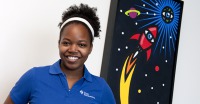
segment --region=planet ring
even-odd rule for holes
[[[136,10],[129,10],[124,13],[128,16],[129,16],[129,13],[134,12],[135,12],[139,15],[140,15],[140,11]]]

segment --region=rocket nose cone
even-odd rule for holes
[[[157,36],[157,27],[150,27],[149,30],[152,34],[154,37],[155,39]]]

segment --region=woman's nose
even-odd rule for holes
[[[74,44],[70,45],[70,46],[68,51],[71,52],[77,52],[77,45]]]

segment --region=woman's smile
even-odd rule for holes
[[[66,57],[69,62],[71,62],[76,63],[74,62],[78,61],[79,57],[75,56],[68,56]]]

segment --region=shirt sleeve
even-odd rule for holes
[[[12,89],[10,93],[10,96],[12,100],[14,103],[15,104],[27,104],[29,102],[30,98],[31,91],[32,87],[31,88],[33,81],[33,69],[32,69],[28,71],[23,75],[22,76],[21,78],[20,78]]]
[[[116,104],[114,96],[112,91],[108,84],[105,82],[105,85],[103,90],[102,97],[101,104]],[[104,79],[104,81],[105,81],[105,80]]]

